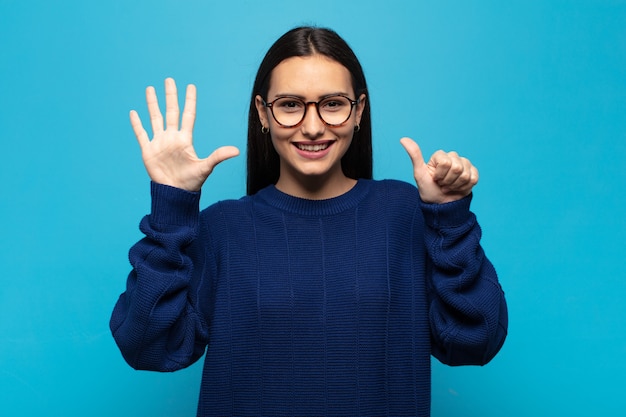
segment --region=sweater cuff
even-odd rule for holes
[[[151,195],[152,196],[150,221],[156,224],[167,225],[188,226],[193,227],[198,224],[199,212],[200,192],[192,192],[166,185],[151,182]]]
[[[436,229],[449,228],[456,227],[466,223],[471,218],[470,205],[473,195],[474,194],[469,194],[469,195],[459,200],[442,204],[436,204],[426,203],[422,201],[420,203],[425,222],[429,226]]]

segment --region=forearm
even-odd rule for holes
[[[154,184],[152,184],[153,202],[152,213],[142,220],[140,228],[146,236],[130,250],[130,260],[133,267],[127,281],[127,289],[120,297],[114,309],[110,324],[114,337],[123,355],[129,364],[138,369],[147,369],[163,371],[171,371],[187,366],[202,355],[206,341],[206,327],[202,318],[196,311],[189,295],[194,263],[188,253],[198,229],[198,196]]]
[[[452,365],[476,364],[481,365],[492,359],[499,350],[506,336],[508,321],[506,302],[495,269],[485,255],[480,243],[481,231],[474,214],[469,211],[471,195],[459,201],[443,205],[422,205],[426,226],[425,237],[429,259],[431,296],[430,319],[433,338],[433,355],[443,362]]]

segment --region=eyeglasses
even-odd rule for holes
[[[304,119],[309,105],[314,104],[321,120],[327,125],[332,127],[341,126],[350,118],[353,107],[360,101],[354,101],[347,97],[340,95],[332,95],[324,98],[317,102],[306,102],[300,98],[289,96],[280,97],[268,103],[263,100],[263,105],[271,110],[273,117],[277,123],[283,127],[291,128],[300,125]]]

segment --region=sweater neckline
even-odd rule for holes
[[[368,192],[370,180],[359,179],[355,185],[345,193],[339,196],[327,199],[315,200],[297,197],[287,194],[277,189],[275,185],[271,185],[259,191],[256,195],[268,204],[280,210],[306,216],[315,216],[334,215],[353,208],[358,205]]]

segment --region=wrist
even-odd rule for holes
[[[151,220],[157,224],[167,224],[185,226],[194,226],[198,223],[199,210],[200,192],[194,192],[166,184],[160,184],[153,181],[151,184]]]

